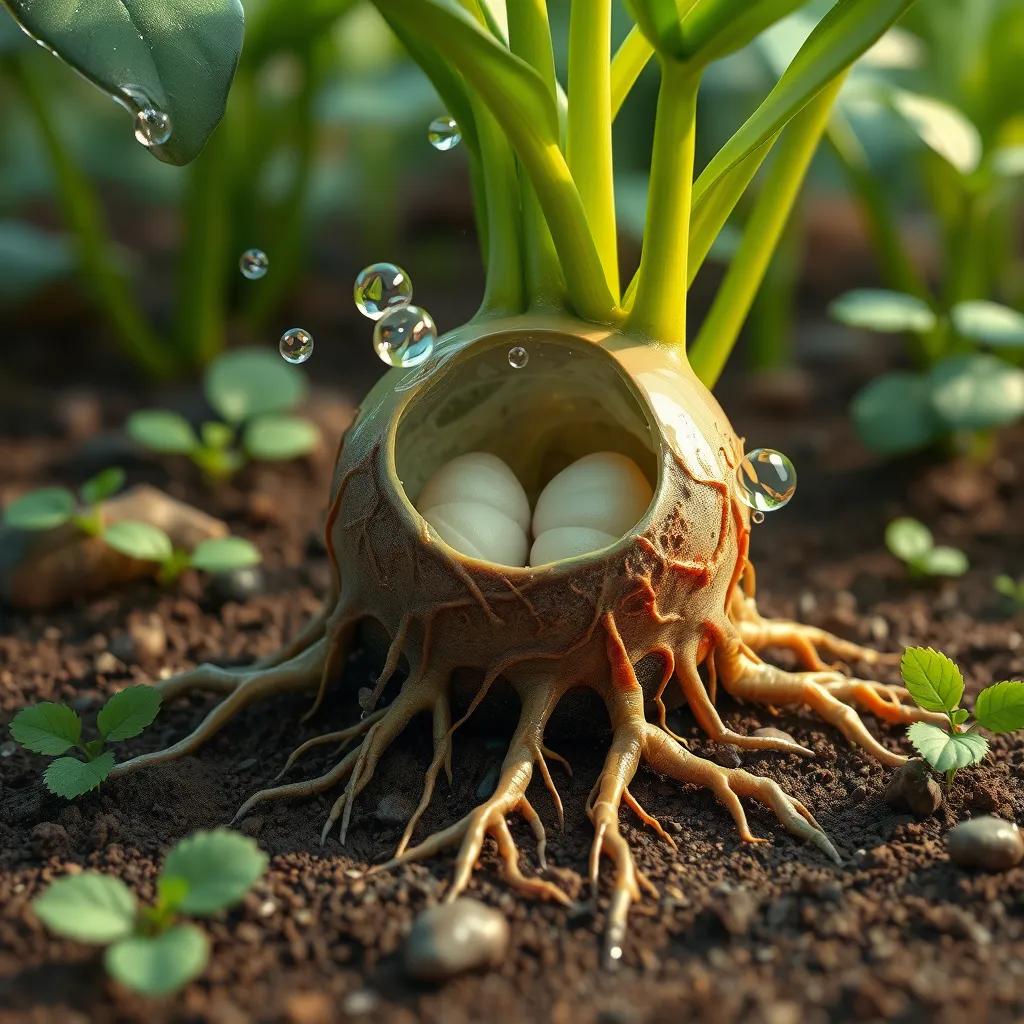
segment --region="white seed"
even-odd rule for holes
[[[416,504],[421,514],[439,505],[457,502],[470,502],[488,505],[499,510],[516,522],[525,534],[530,525],[530,510],[527,496],[520,482],[506,463],[493,454],[481,452],[469,452],[453,459],[438,469],[423,487]]]
[[[614,544],[620,538],[604,532],[586,527],[572,527],[565,526],[549,529],[536,538],[530,552],[529,565],[536,566],[579,556]]]
[[[517,522],[498,509],[479,502],[453,502],[439,505],[421,513],[423,517],[446,543],[463,554],[497,564],[509,566],[525,566],[528,547],[527,535]]]

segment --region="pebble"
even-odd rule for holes
[[[706,752],[707,758],[720,766],[731,769],[738,768],[742,765],[742,759],[739,748],[731,744],[714,744]]]
[[[770,726],[756,729],[753,733],[754,736],[780,739],[792,742],[797,742],[792,735],[786,732]]]
[[[497,911],[474,899],[461,897],[454,902],[427,908],[416,919],[404,947],[404,963],[407,973],[417,980],[434,982],[447,980],[467,971],[489,966],[497,966],[505,956],[509,941],[509,929],[505,918]]]
[[[385,824],[394,825],[404,825],[410,820],[416,809],[416,804],[410,796],[399,792],[389,792],[379,802],[374,812],[376,819]]]
[[[920,758],[912,758],[893,772],[884,792],[884,799],[887,804],[897,810],[908,810],[917,817],[924,818],[935,814],[942,805],[943,797],[941,788],[933,776],[927,764]]]
[[[112,675],[120,673],[123,668],[122,664],[117,657],[109,651],[103,651],[97,655],[94,662],[95,670],[98,674],[105,675]]]
[[[222,573],[214,574],[210,577],[207,590],[211,600],[218,605],[234,602],[243,603],[260,594],[264,589],[264,573],[259,566],[249,566]]]
[[[992,871],[1002,871],[1017,865],[1024,857],[1024,840],[1016,824],[991,816],[983,816],[962,822],[947,834],[946,843],[951,859],[962,867],[972,867]]]
[[[68,848],[70,840],[67,831],[62,825],[52,822],[41,822],[32,829],[30,836],[30,840],[33,851],[37,856],[44,857],[54,856],[63,854]]]
[[[165,629],[160,616],[153,614],[141,620],[132,622],[126,631],[118,634],[112,640],[110,646],[111,653],[123,662],[129,664],[144,663],[157,660],[165,654],[167,649],[167,638]]]

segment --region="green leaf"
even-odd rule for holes
[[[1024,315],[1016,310],[994,302],[974,300],[958,303],[951,311],[953,326],[959,335],[993,347],[1018,348],[1024,346]]]
[[[122,489],[125,481],[125,471],[118,467],[110,467],[86,481],[80,489],[81,498],[87,505],[96,505],[107,499]]]
[[[211,573],[227,572],[236,569],[259,564],[262,559],[261,553],[252,543],[242,538],[233,537],[207,539],[201,542],[191,555],[190,563],[194,568]]]
[[[261,877],[267,867],[267,858],[253,840],[227,829],[199,832],[181,842],[169,853],[162,871],[163,877],[183,879],[188,885],[188,892],[180,904],[180,910],[184,913],[202,916],[211,914],[239,902],[252,885]]]
[[[217,450],[223,450],[230,445],[234,437],[234,429],[227,424],[216,421],[207,421],[202,424],[200,432],[203,444],[210,448]]]
[[[706,64],[744,47],[768,28],[805,4],[807,0],[760,0],[756,4],[746,0],[700,0],[685,17],[682,27],[685,52],[696,64]]]
[[[935,770],[943,773],[957,770],[980,762],[986,755],[988,748],[987,740],[976,733],[967,733],[951,734],[934,725],[919,722],[911,725],[907,731],[908,737],[915,748],[921,755]]]
[[[933,329],[937,321],[935,314],[929,305],[918,297],[900,292],[878,289],[859,289],[845,293],[830,304],[829,313],[834,319],[849,326],[887,333],[899,333],[904,332],[923,333]]]
[[[103,539],[110,546],[128,557],[143,561],[164,562],[173,555],[173,545],[167,534],[160,528],[148,523],[130,520],[124,520],[112,524],[104,530]]]
[[[932,408],[942,422],[951,430],[983,430],[1012,423],[1024,414],[1024,371],[992,355],[975,353],[952,356],[937,364],[928,374],[927,383]]]
[[[37,531],[53,529],[67,522],[73,514],[76,506],[74,495],[65,488],[54,487],[36,490],[17,499],[8,505],[4,514],[4,521],[7,525],[16,529]]]
[[[922,376],[906,372],[894,372],[883,376],[870,383],[857,394],[851,406],[851,413],[859,436],[868,448],[882,455],[899,455],[926,447],[941,433],[941,426],[932,409],[928,384]]]
[[[78,743],[81,737],[82,722],[76,712],[65,705],[51,702],[43,702],[20,710],[10,724],[10,733],[15,740],[29,751],[53,756],[62,754]]]
[[[319,442],[320,432],[311,421],[297,417],[268,415],[259,417],[247,425],[243,438],[243,446],[251,458],[268,461],[286,460],[296,458],[313,450]]]
[[[970,712],[965,709],[958,709],[950,714],[950,718],[954,725],[962,725],[970,716]]]
[[[1024,728],[1024,681],[1003,681],[983,689],[978,696],[975,706],[974,713],[977,720],[984,728],[996,733],[1012,732]]]
[[[885,542],[888,549],[892,554],[903,561],[913,563],[925,556],[933,548],[933,538],[929,529],[917,520],[907,517],[900,517],[887,524],[885,531]]]
[[[924,710],[936,712],[950,712],[957,708],[964,692],[964,680],[957,665],[945,655],[931,648],[908,647],[901,658],[900,669],[904,684],[917,705]]]
[[[1001,574],[993,582],[994,589],[1003,596],[1015,601],[1019,601],[1024,599],[1024,581],[1019,582],[1009,575]]]
[[[205,969],[209,956],[209,943],[204,933],[194,925],[181,923],[156,936],[136,935],[124,938],[109,947],[104,956],[108,974],[126,987],[141,994],[156,997],[174,992],[190,982]]]
[[[105,92],[133,112],[148,106],[169,114],[173,131],[168,141],[151,149],[161,160],[182,165],[196,157],[221,118],[242,45],[244,15],[240,0],[90,0],[86,5],[79,0],[5,0],[17,20],[31,34]]]
[[[126,885],[116,878],[92,872],[87,872],[79,875],[61,878],[52,883],[32,904],[34,912],[52,932],[82,942],[93,944],[107,944],[131,934],[135,925],[137,907],[134,895]]]
[[[982,153],[982,140],[977,128],[963,113],[951,105],[932,97],[898,89],[888,91],[887,97],[892,108],[905,120],[924,143],[963,175],[971,174],[978,167]]]
[[[162,410],[142,410],[131,415],[126,424],[126,432],[137,442],[154,451],[169,454],[189,454],[200,444],[192,427],[185,418],[173,412]]]
[[[162,876],[157,879],[158,909],[169,912],[176,912],[189,891],[189,885],[185,879]]]
[[[935,547],[925,554],[917,563],[917,567],[930,576],[958,577],[964,575],[970,566],[966,554],[962,551],[953,547],[940,545]]]
[[[306,379],[300,371],[282,361],[279,356],[264,349],[249,348],[235,351],[222,356],[209,367],[204,383],[207,400],[222,418],[232,424],[237,424],[259,415],[290,410],[304,400],[307,390]]]
[[[141,684],[123,689],[110,697],[97,715],[97,725],[101,734],[107,742],[121,741],[138,735],[155,720],[161,705],[161,695],[153,686]]]
[[[107,778],[114,766],[115,761],[113,752],[108,751],[91,761],[83,762],[71,757],[61,757],[51,762],[44,773],[44,781],[48,789],[56,795],[69,799],[73,799],[97,787]]]
[[[682,60],[688,53],[682,30],[681,13],[675,0],[626,0],[626,6],[643,35],[656,51],[674,60]],[[684,6],[694,6],[694,0],[684,1]]]

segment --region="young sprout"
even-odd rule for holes
[[[1024,610],[1024,578],[1015,579],[1009,575],[1003,574],[994,579],[994,589],[1005,599],[1013,612]]]
[[[109,743],[122,741],[137,736],[153,722],[162,702],[159,692],[150,686],[138,685],[122,690],[110,697],[98,714],[96,724],[99,737],[82,741],[83,723],[78,714],[67,705],[44,702],[22,709],[10,723],[10,732],[13,738],[26,749],[32,752],[56,757],[45,770],[43,778],[46,786],[52,793],[70,800],[94,789],[108,777],[115,764],[114,753],[106,748]],[[79,751],[85,759],[63,755],[73,749]]]
[[[310,420],[287,414],[304,400],[307,391],[304,375],[266,350],[243,349],[222,356],[209,366],[203,382],[208,403],[222,419],[204,422],[197,433],[185,417],[167,410],[145,410],[134,413],[125,424],[128,434],[140,444],[158,453],[185,455],[197,465],[209,481],[227,480],[249,460],[280,461],[293,459],[312,451],[319,439],[319,430]]]
[[[209,958],[209,942],[204,932],[193,924],[180,922],[181,916],[206,917],[239,903],[267,868],[267,857],[252,840],[226,829],[196,833],[176,845],[167,856],[156,884],[156,903],[140,907],[133,892],[118,879],[91,871],[59,879],[31,904],[35,913],[52,932],[88,944],[106,946],[104,961],[108,974],[126,987],[144,995],[158,997],[178,990],[204,971]]]
[[[975,722],[967,725],[971,713],[959,707],[964,691],[964,681],[958,666],[945,655],[931,648],[911,647],[905,650],[900,665],[903,681],[913,700],[921,709],[946,715],[949,723],[946,728],[920,721],[909,726],[907,734],[914,747],[934,770],[945,773],[947,785],[951,784],[958,770],[981,762],[988,751],[988,741],[976,731],[980,726],[994,733],[1010,733],[1024,728],[1024,681],[1001,681],[979,692],[974,709]]]
[[[28,493],[9,504],[5,510],[3,520],[10,527],[31,531],[51,530],[70,522],[85,535],[98,536],[103,530],[102,503],[122,489],[126,473],[120,468],[111,466],[85,482],[76,495],[69,489],[61,487],[42,488]]]
[[[969,564],[965,553],[951,546],[935,545],[931,531],[919,521],[909,517],[900,517],[890,522],[885,529],[885,542],[889,552],[905,563],[909,574],[914,580],[932,577],[960,577],[967,571]]]

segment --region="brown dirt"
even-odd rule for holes
[[[1024,1018],[1024,866],[1000,875],[970,874],[950,865],[941,838],[952,823],[980,812],[1024,819],[1024,741],[998,740],[985,767],[962,773],[938,816],[920,823],[881,802],[887,773],[806,713],[770,715],[720,700],[723,718],[739,732],[773,723],[818,752],[815,760],[743,753],[743,766],[773,778],[810,806],[845,858],[840,867],[786,835],[771,817],[751,808],[752,826],[771,843],[753,848],[740,843],[727,813],[705,792],[679,789],[644,771],[634,791],[680,843],[674,854],[634,820],[625,820],[626,834],[662,896],[634,908],[623,968],[609,974],[598,966],[604,907],[590,908],[576,873],[584,871],[591,832],[581,808],[604,755],[602,739],[558,742],[577,772],[560,783],[567,814],[565,833],[556,830],[550,798],[537,783],[531,797],[549,826],[549,861],[579,904],[570,910],[522,901],[502,887],[489,849],[469,891],[507,913],[514,943],[501,968],[429,988],[404,978],[397,951],[416,912],[444,893],[452,857],[364,880],[357,874],[389,853],[402,827],[377,811],[387,794],[415,802],[430,753],[429,727],[416,722],[360,798],[347,846],[317,840],[331,797],[261,807],[241,825],[272,855],[272,870],[238,909],[209,924],[214,956],[206,974],[181,994],[155,1003],[131,996],[106,980],[93,950],[49,937],[27,906],[49,880],[69,871],[95,868],[117,874],[147,897],[167,846],[198,828],[223,824],[247,795],[266,784],[298,742],[355,713],[354,695],[373,675],[371,659],[357,655],[345,685],[311,724],[299,724],[307,700],[285,697],[244,713],[196,756],[107,786],[72,805],[46,794],[38,780],[44,760],[0,744],[0,1022],[276,1021],[495,1022],[635,1024],[693,1019],[778,1024],[847,1020],[1010,1021]],[[1003,453],[988,469],[920,462],[878,468],[855,445],[831,395],[819,409],[786,419],[766,418],[733,394],[724,401],[753,443],[786,449],[802,473],[794,505],[754,530],[762,610],[803,619],[892,651],[908,643],[935,645],[960,661],[972,687],[1024,674],[1024,623],[998,616],[991,582],[996,572],[1024,570],[1024,452],[1020,435],[1004,438]],[[170,479],[146,462],[132,467],[132,480],[150,479],[230,520],[234,529],[255,539],[268,556],[266,593],[245,603],[215,607],[198,579],[166,593],[147,583],[42,617],[0,612],[0,723],[36,699],[69,700],[88,714],[113,689],[213,657],[240,663],[273,650],[316,608],[328,565],[316,538],[330,461],[327,454],[312,464],[251,472],[226,494],[212,495],[177,466]],[[882,526],[897,513],[916,514],[972,557],[971,573],[953,585],[911,587],[881,545]],[[0,499],[44,480],[74,481],[91,470],[67,435],[38,440],[0,423],[7,469]],[[456,743],[454,787],[441,786],[419,834],[451,822],[477,803],[502,755],[504,735],[476,732]],[[161,659],[128,664],[109,657],[128,625],[156,614],[166,629],[168,650]],[[125,754],[160,745],[195,725],[208,703],[196,697],[165,710],[149,734],[126,745]],[[672,727],[712,754],[688,713],[674,712]],[[528,866],[536,870],[527,831],[515,823]],[[898,730],[870,723],[889,744],[901,743]],[[327,756],[310,758],[309,771],[327,765]]]

